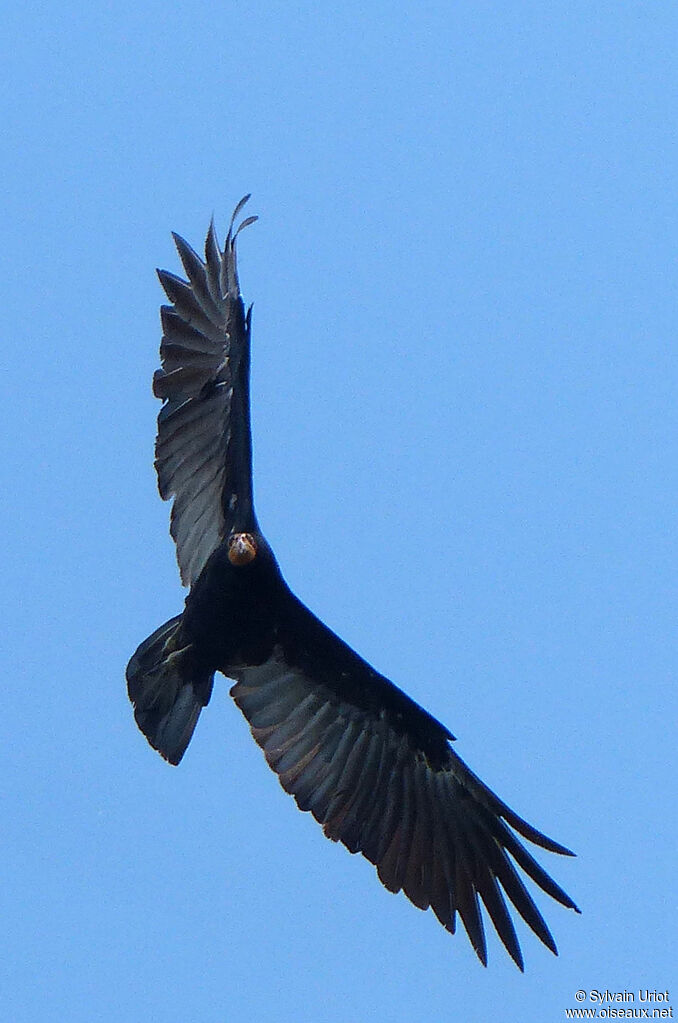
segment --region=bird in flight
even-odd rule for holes
[[[303,811],[310,811],[329,838],[366,857],[377,869],[379,880],[391,892],[402,891],[420,909],[432,908],[441,925],[454,934],[458,913],[478,958],[486,965],[487,951],[482,904],[506,949],[521,971],[524,962],[507,900],[554,955],[556,944],[521,875],[525,875],[559,904],[579,912],[574,902],[537,862],[520,839],[562,856],[574,854],[527,823],[482,783],[453,749],[451,732],[344,643],[292,593],[258,524],[253,503],[249,381],[250,367],[251,306],[246,310],[240,293],[235,245],[240,231],[258,218],[249,216],[233,229],[248,196],[236,206],[222,250],[211,223],[206,240],[204,262],[180,236],[173,236],[187,279],[159,270],[159,279],[171,304],[162,306],[161,368],[154,375],[153,392],[162,402],[154,458],[161,498],[172,501],[171,526],[182,583],[190,588],[183,612],[165,623],[138,647],[127,668],[128,690],[137,724],[153,748],[174,766],[182,760],[202,709],[208,704],[217,670],[236,682],[229,691],[281,785]]]

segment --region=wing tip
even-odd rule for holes
[[[230,221],[227,236],[227,243],[232,239],[233,226],[237,217],[251,197],[251,193],[248,193],[241,198],[234,208]]]

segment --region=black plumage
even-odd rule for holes
[[[161,369],[154,375],[153,390],[164,402],[157,421],[156,466],[161,497],[172,500],[171,525],[182,581],[190,588],[183,613],[161,626],[137,650],[127,668],[128,689],[138,724],[152,746],[174,765],[181,761],[202,709],[209,702],[216,670],[236,681],[230,692],[284,789],[322,825],[325,835],[375,863],[381,883],[392,892],[403,891],[419,909],[431,907],[442,925],[453,934],[458,913],[481,962],[488,960],[481,902],[511,957],[522,970],[523,959],[506,899],[546,946],[557,953],[551,933],[521,878],[521,872],[564,907],[578,908],[529,853],[520,838],[553,853],[573,855],[520,818],[471,772],[450,746],[454,737],[442,724],[371,667],[308,610],[288,588],[255,516],[252,488],[249,378],[251,317],[241,298],[236,265],[236,237],[253,217],[232,228],[248,196],[237,205],[222,251],[210,224],[203,262],[181,237],[173,236],[188,280],[160,270],[159,278],[172,305],[162,307]]]

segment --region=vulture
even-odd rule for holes
[[[358,655],[311,612],[287,586],[275,556],[260,529],[253,504],[250,410],[251,306],[246,309],[240,293],[235,245],[240,231],[258,218],[250,216],[234,227],[248,196],[236,205],[222,250],[212,222],[206,237],[204,261],[180,236],[172,235],[187,279],[163,270],[157,274],[170,303],[161,307],[161,367],[153,377],[153,394],[163,402],[158,418],[155,465],[161,498],[172,501],[170,525],[182,582],[189,590],[182,613],[163,624],[137,648],[125,673],[136,723],[154,749],[172,765],[180,764],[203,708],[209,703],[216,671],[234,681],[230,693],[285,791],[322,826],[325,835],[375,864],[380,882],[392,893],[401,891],[422,911],[430,907],[444,928],[454,934],[458,914],[480,962],[487,964],[485,913],[519,970],[524,966],[510,905],[554,955],[558,953],[551,933],[524,881],[525,875],[556,902],[579,913],[575,904],[529,852],[526,843],[569,857],[573,853],[529,824],[488,788],[452,749],[453,735],[446,727]]]

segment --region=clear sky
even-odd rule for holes
[[[355,3],[65,3],[10,3],[1,36],[3,440],[3,741],[0,748],[3,868],[0,886],[0,1016],[9,1023],[184,1020],[207,1022],[560,1021],[580,990],[669,989],[678,1015],[676,936],[676,508],[677,502],[676,357],[678,8],[669,2]],[[527,966],[522,977],[490,933],[490,966],[483,970],[465,939],[381,888],[369,863],[326,841],[311,816],[300,814],[264,762],[221,677],[181,767],[166,766],[136,729],[125,691],[124,665],[140,640],[183,605],[165,506],[157,495],[151,455],[158,405],[149,391],[159,340],[157,265],[178,271],[170,229],[199,246],[213,212],[222,237],[233,205],[248,190],[260,221],[240,238],[241,284],[253,314],[253,421],[258,518],[297,594],[357,650],[448,725],[465,760],[518,812],[578,853],[578,859],[539,858],[582,907],[581,917],[539,898],[561,952],[556,960],[520,925]]]

